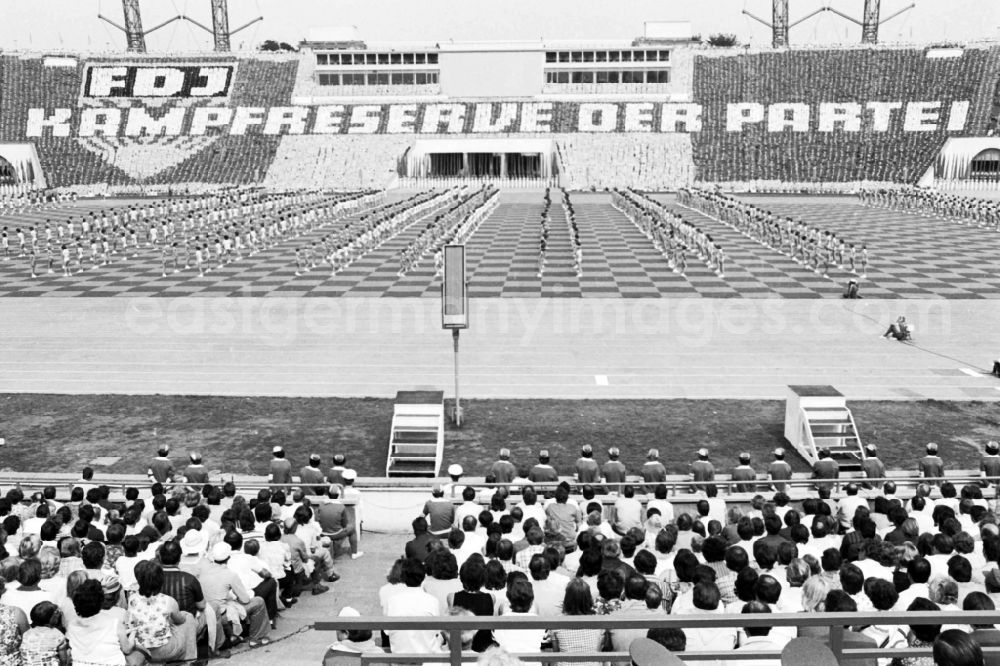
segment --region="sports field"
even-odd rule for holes
[[[611,203],[608,193],[572,194],[583,251],[583,274],[579,277],[572,269],[567,221],[557,200],[554,207],[545,269],[539,277],[538,247],[543,200],[541,191],[502,192],[500,205],[467,243],[470,293],[473,297],[679,298],[683,297],[816,299],[839,297],[851,273],[838,267],[825,277],[703,215],[677,207],[686,219],[708,231],[729,255],[724,278],[690,257],[685,276],[673,272],[653,246]],[[440,286],[430,259],[400,278],[399,254],[424,226],[418,221],[334,277],[326,265],[296,277],[295,248],[318,240],[336,228],[329,224],[253,256],[225,265],[200,277],[194,267],[164,276],[157,249],[142,247],[135,257],[116,256],[110,265],[91,268],[67,278],[61,275],[57,250],[55,274],[47,274],[44,251],[39,257],[39,276],[32,280],[27,258],[0,259],[0,296],[158,296],[262,296],[437,297]],[[872,260],[860,285],[864,298],[1000,299],[1000,276],[992,268],[1000,234],[944,220],[864,207],[853,197],[749,197],[777,213],[799,217],[820,228],[833,230],[850,243],[866,244]],[[53,228],[64,218],[136,202],[127,200],[81,202],[69,207],[0,218],[16,251],[15,228],[37,227],[41,239],[47,219]],[[672,194],[659,197],[674,206]]]

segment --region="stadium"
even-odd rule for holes
[[[582,32],[549,7],[536,8],[547,37],[516,27],[453,20],[453,35],[425,30],[447,12],[393,6],[296,12],[302,37],[262,41],[287,18],[218,0],[168,7],[122,0],[122,18],[88,17],[110,33],[107,49],[34,43],[35,8],[11,15],[29,39],[0,30],[0,580],[0,664],[286,663],[363,664],[399,663],[848,664],[991,664],[1000,661],[1000,532],[996,489],[1000,479],[1000,313],[1000,42],[983,30],[959,38],[932,8],[864,0],[807,11],[784,0],[735,7],[614,12],[581,2]],[[808,22],[835,21],[835,45],[797,42]],[[886,39],[911,12],[926,41]],[[197,47],[159,46],[187,26]],[[706,34],[721,23],[739,34]],[[368,11],[363,29],[348,23]]]

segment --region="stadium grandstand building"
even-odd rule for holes
[[[377,44],[319,30],[297,53],[193,57],[54,55],[5,52],[0,58],[0,151],[8,178],[23,184],[99,192],[184,187],[194,191],[225,185],[262,184],[270,189],[383,187],[430,178],[517,179],[558,184],[569,189],[626,187],[666,191],[697,182],[765,187],[770,183],[918,183],[988,174],[1000,164],[993,112],[1000,75],[1000,48],[979,46],[961,48],[707,49],[682,40],[645,39],[599,44],[573,42]]]

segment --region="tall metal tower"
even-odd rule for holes
[[[788,47],[789,21],[789,0],[773,0],[772,11],[772,46],[776,48]]]
[[[220,52],[227,52],[231,50],[230,41],[229,19],[228,14],[227,0],[211,0],[213,31],[215,51]]]
[[[128,52],[145,53],[146,51],[145,34],[143,30],[139,4],[139,0],[122,0],[126,36],[127,40],[127,48]]]
[[[878,37],[880,21],[880,0],[865,0],[863,17],[862,32],[862,43],[871,44],[876,44],[878,41]]]

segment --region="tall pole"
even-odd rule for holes
[[[459,383],[459,345],[460,329],[456,328],[453,331],[454,359],[454,371],[455,393],[455,408],[454,419],[456,427],[460,427],[462,418],[460,402]]]
[[[228,52],[231,50],[227,0],[211,0],[214,42],[216,52]]]
[[[141,53],[146,53],[146,46],[142,24],[139,0],[122,0],[126,36],[127,40],[127,49],[130,52]]]
[[[789,20],[789,0],[773,0],[772,11],[772,46],[775,48],[783,48],[788,46]]]
[[[862,43],[871,44],[877,44],[880,21],[880,0],[865,0],[863,17],[862,32]]]

